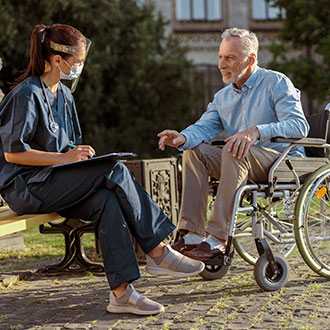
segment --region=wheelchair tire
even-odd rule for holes
[[[229,266],[211,265],[205,265],[204,271],[199,274],[202,278],[203,278],[207,280],[213,280],[222,278],[227,272],[229,268]]]
[[[329,254],[330,246],[330,164],[322,167],[312,174],[307,180],[301,190],[296,205],[295,214],[296,218],[294,228],[297,245],[300,253],[307,265],[318,274],[326,278],[330,278],[330,258]]]
[[[290,271],[290,267],[286,259],[283,255],[278,253],[274,253],[274,258],[277,265],[279,269],[279,274],[275,275],[273,273],[268,260],[265,254],[261,255],[257,261],[254,267],[254,276],[257,283],[260,287],[266,291],[275,291],[285,286],[288,280]]]

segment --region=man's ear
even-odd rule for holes
[[[256,54],[252,53],[250,56],[249,61],[249,63],[251,66],[255,64],[256,62]]]

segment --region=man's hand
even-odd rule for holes
[[[258,130],[256,126],[254,126],[225,139],[226,144],[227,142],[228,152],[232,153],[234,157],[236,157],[239,159],[246,157],[247,154],[249,149],[260,136],[259,130]]]
[[[160,138],[158,144],[159,147],[162,151],[165,150],[165,145],[171,146],[173,147],[177,147],[184,144],[186,141],[186,137],[182,134],[174,130],[165,130],[161,132],[157,135]]]

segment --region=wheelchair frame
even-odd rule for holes
[[[311,130],[308,138],[296,139],[275,138],[271,141],[289,144],[269,170],[268,183],[244,185],[237,190],[234,201],[232,221],[225,253],[205,262],[206,266],[201,276],[207,279],[217,279],[225,275],[231,265],[235,247],[236,251],[248,262],[254,266],[254,276],[259,286],[265,290],[272,291],[279,289],[286,284],[289,276],[290,267],[285,257],[289,255],[297,244],[300,252],[307,265],[320,275],[330,278],[330,255],[327,261],[323,262],[313,249],[312,243],[325,240],[321,238],[315,239],[305,232],[309,225],[306,221],[305,204],[310,206],[313,201],[311,194],[318,194],[317,188],[321,183],[324,194],[320,200],[320,207],[326,208],[330,190],[330,160],[326,157],[319,157],[295,158],[287,156],[293,146],[303,146],[309,148],[322,148],[330,153],[330,146],[327,142],[330,117],[330,102],[323,113],[319,114],[325,121],[317,121],[318,125],[322,125],[322,138],[318,137],[321,132],[313,127],[314,123],[310,121]],[[248,230],[247,236],[254,237],[258,255],[257,259],[249,255],[239,243],[240,235],[237,231],[242,230]],[[273,202],[284,202],[285,214],[283,218],[270,214],[266,207],[261,206],[257,201],[261,199],[267,199],[270,209]],[[271,242],[289,248],[282,254],[273,252],[267,239]],[[239,213],[246,213],[252,219],[242,225],[237,222]],[[328,217],[324,211],[324,215],[320,213],[324,219],[324,226],[329,225],[329,239],[325,238],[330,241],[330,211]],[[323,183],[329,176],[329,190]],[[265,220],[272,230],[267,230],[264,224]]]

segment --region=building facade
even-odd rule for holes
[[[271,55],[267,49],[271,42],[276,39],[277,32],[281,29],[282,23],[280,19],[285,17],[285,13],[281,10],[272,6],[264,0],[145,0],[146,3],[152,3],[155,7],[156,13],[160,11],[170,23],[167,27],[166,33],[175,35],[184,45],[188,46],[188,50],[187,57],[193,62],[195,69],[195,73],[204,83],[205,92],[204,95],[204,106],[212,99],[214,93],[223,86],[220,73],[217,68],[219,44],[221,40],[221,33],[226,29],[232,27],[244,28],[252,31],[256,33],[260,43],[260,47],[258,59],[260,67],[267,67],[267,63],[271,60]]]

